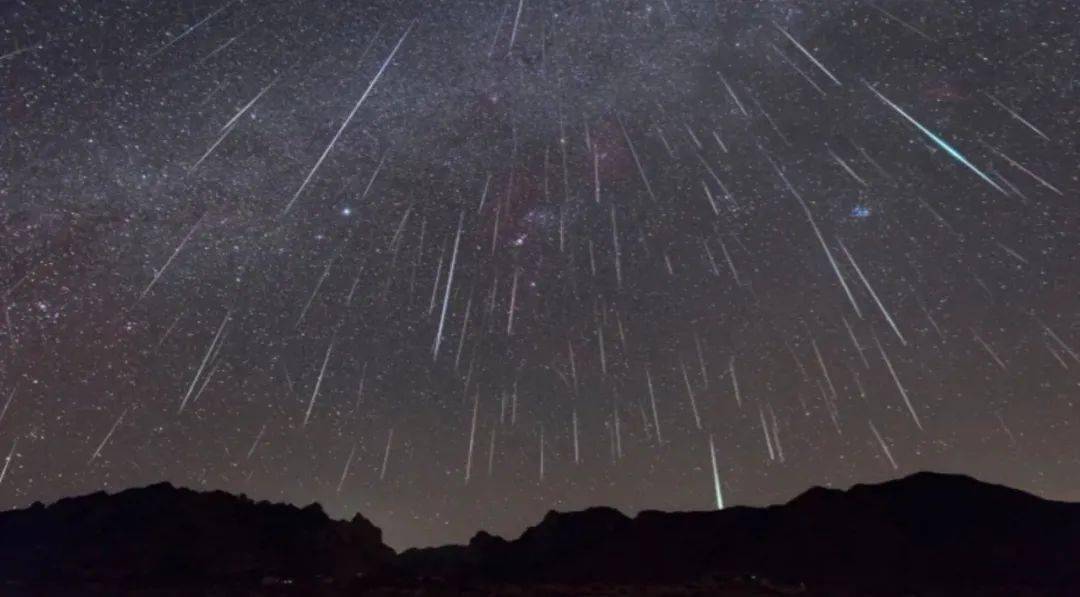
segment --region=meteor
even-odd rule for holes
[[[823,251],[854,311],[861,320],[862,313],[828,246],[809,209],[802,197],[794,187],[778,164],[766,153],[765,157],[792,195],[796,198],[808,220],[821,246]]]
[[[617,119],[627,144],[648,194],[654,203],[657,200],[636,149],[621,117],[618,117]],[[564,173],[565,171],[565,162],[564,164]]]
[[[657,444],[663,444],[662,439],[654,389],[650,372],[647,366],[645,372],[653,417],[657,436]]]
[[[906,346],[907,342],[897,325],[870,284],[868,280],[841,239],[838,236],[837,241],[846,256],[878,307],[901,342],[902,345]]]
[[[275,78],[269,82],[258,94],[238,111],[230,120],[220,127],[219,131],[225,131],[233,126],[254,104],[258,102],[260,98],[272,88],[280,78],[282,74],[278,74]]]
[[[149,61],[192,33],[198,28],[229,7],[234,1],[230,1],[225,4],[202,19],[149,55],[140,62],[140,64]]]
[[[831,147],[826,146],[826,150],[837,164],[864,188],[869,186],[867,182],[857,174],[849,164],[833,151]]]
[[[17,445],[17,437],[13,442],[11,449],[8,454],[4,461],[3,466],[0,470],[0,485],[2,485],[4,479],[7,471],[14,455]]]
[[[726,90],[744,117],[750,117],[747,111],[724,76],[720,74],[720,79]]]
[[[869,83],[864,81],[865,85],[881,100],[917,128],[933,142],[991,186],[1006,196],[1008,193],[988,176],[974,165],[957,150],[910,115],[898,105],[879,92]]]
[[[775,460],[776,456],[773,448],[772,441],[768,426],[766,422],[763,410],[759,403],[759,416],[762,429],[765,439],[770,460]]]
[[[773,21],[774,26],[790,41],[818,68],[823,72],[838,86],[842,86],[842,83],[819,61],[801,44],[775,21]]]
[[[303,424],[305,427],[308,422],[325,375],[326,368],[330,358],[336,337],[336,332],[334,337],[332,337],[325,354],[318,378],[315,386],[304,418]]]
[[[175,258],[189,241],[205,217],[206,213],[205,211],[196,222],[192,226],[186,235],[176,247],[173,252],[161,268],[156,271],[153,278],[144,289],[139,297],[139,302],[145,297],[158,281]]]
[[[921,423],[911,403],[905,388],[903,386],[889,358],[876,334],[874,334],[874,340],[893,380],[905,403],[905,404],[915,423],[920,430],[922,429]]]
[[[610,217],[611,221],[616,274],[617,288],[621,289],[622,285],[621,248],[620,248],[618,230],[614,203],[610,205]]]
[[[405,40],[415,23],[414,21],[407,28],[362,95],[344,121],[339,129],[282,212],[283,216],[288,214],[315,174],[359,109],[369,95],[389,64],[392,60]]]
[[[100,456],[102,450],[114,433],[122,421],[127,412],[126,408],[119,416],[95,451],[91,456],[88,464]],[[2,476],[0,476],[0,480],[2,480]]]
[[[247,459],[250,459],[258,446],[264,434],[266,429],[264,424],[260,429],[247,453]]]
[[[223,130],[222,134],[219,137],[196,162],[189,167],[189,172],[193,171],[200,166],[202,162],[206,160],[210,155],[228,136],[232,131],[234,127],[230,126]]]
[[[781,50],[774,44],[770,43],[770,46],[776,54],[780,56],[783,61],[791,67],[819,93],[824,98],[826,94],[825,91],[815,82],[797,65]]]
[[[229,310],[224,317],[217,331],[197,372],[195,377],[192,381],[187,392],[180,405],[178,413],[182,413],[198,382],[206,366],[215,352],[215,348],[231,316],[231,310]]]
[[[1002,158],[1008,163],[1034,179],[1042,185],[1060,196],[1064,195],[1062,191],[1015,160],[1006,155],[994,147],[984,142],[983,144],[992,152]]]
[[[722,510],[724,506],[721,491],[720,481],[719,478],[714,444],[712,435],[710,433],[709,438],[709,444],[715,494],[717,510]]]
[[[889,19],[895,21],[905,28],[913,32],[928,41],[936,43],[936,40],[917,28],[888,11],[871,2],[868,2],[869,5]]]
[[[0,56],[0,62],[7,60],[23,53],[37,50],[38,49],[37,45],[25,48],[20,48],[1,55]]]
[[[355,442],[352,447],[344,467],[343,471],[336,489],[336,493],[340,493],[346,479],[350,467],[354,457],[356,448]]]
[[[1007,371],[1007,365],[986,341],[973,329],[972,332],[973,338],[990,356],[1001,369]]]
[[[692,410],[692,412],[697,429],[702,429],[701,421],[698,410],[694,393],[685,364],[680,358],[680,364],[682,375]]]
[[[450,262],[447,285],[446,286],[438,330],[434,341],[433,352],[433,360],[437,360],[438,353],[442,338],[447,311],[453,280],[454,272],[463,223],[464,213],[463,210],[459,216],[459,224]]]
[[[889,461],[893,469],[897,471],[898,466],[891,453],[887,445],[871,420],[869,423],[870,428],[877,440],[882,450]]]
[[[572,421],[573,443],[574,461],[576,465],[580,462],[580,454],[578,432],[578,421],[576,409],[572,410]]]
[[[742,398],[736,374],[735,365],[735,358],[733,355],[729,361],[729,372],[732,381],[734,393],[739,407],[741,407]]]
[[[479,399],[479,394],[476,394],[474,401],[474,406],[472,414],[465,472],[465,482],[468,483],[470,479],[475,438]]]
[[[1015,119],[1020,122],[1028,128],[1047,141],[1051,140],[1048,136],[1029,121],[1022,116],[1015,110],[1006,105],[997,98],[989,93],[985,93],[986,97],[994,104],[1008,113]]]
[[[519,0],[518,6],[509,42],[508,54],[512,51],[517,34],[519,24],[523,9],[524,0]]]
[[[13,387],[3,408],[0,411],[0,423],[2,423],[3,419],[15,396],[16,388]]]

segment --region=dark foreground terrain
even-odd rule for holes
[[[814,488],[782,506],[679,513],[643,512],[633,519],[606,507],[571,513],[552,513],[513,541],[479,533],[468,545],[412,550],[397,554],[382,543],[380,530],[358,514],[349,522],[330,520],[316,504],[305,508],[259,502],[219,492],[199,493],[162,484],[110,494],[99,493],[0,514],[0,595],[815,595],[1080,595],[1080,504],[1050,502],[1019,491],[954,475],[922,473],[878,485],[858,485],[847,491]]]

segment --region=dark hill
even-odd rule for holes
[[[397,561],[415,575],[485,583],[583,585],[591,583],[637,586],[700,582],[728,578],[752,578],[772,587],[805,588],[819,594],[925,594],[930,588],[947,594],[1000,592],[1015,595],[1024,588],[1042,594],[1080,594],[1080,504],[1052,502],[1009,488],[984,483],[965,476],[923,473],[878,485],[858,485],[847,491],[813,488],[785,505],[762,508],[732,508],[721,511],[673,513],[646,511],[632,519],[607,507],[566,514],[552,512],[517,539],[509,542],[480,533],[468,545],[405,551]]]
[[[162,484],[110,495],[99,493],[0,514],[0,594],[210,594],[281,594],[300,595],[423,594],[513,594],[886,595],[1078,595],[1080,584],[1080,504],[1054,502],[962,476],[922,473],[899,480],[842,491],[814,488],[782,506],[677,513],[643,512],[633,519],[607,507],[549,515],[512,542],[480,532],[468,545],[412,550],[396,555],[381,542],[381,531],[358,515],[350,522],[330,520],[316,504],[303,509],[248,500],[220,492],[199,493]]]
[[[350,522],[330,520],[317,503],[304,508],[249,500],[219,491],[201,493],[163,483],[109,495],[103,492],[63,499],[47,507],[38,503],[25,510],[0,513],[0,579],[7,582],[64,584],[101,583],[122,586],[140,585],[171,586],[260,583],[267,577],[290,578],[349,577],[384,565],[394,557],[394,551],[382,543],[382,531],[358,514]]]

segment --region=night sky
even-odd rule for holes
[[[776,504],[815,484],[844,487],[929,469],[966,473],[1059,499],[1080,499],[1080,283],[1079,6],[1069,0],[959,1],[626,0],[618,1],[186,0],[182,2],[11,0],[0,10],[0,508],[161,481],[301,504],[319,501],[333,517],[364,513],[396,548],[466,540],[480,528],[513,537],[548,511],[607,504],[627,511],[716,509],[718,485],[724,505]]]

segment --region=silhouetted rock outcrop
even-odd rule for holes
[[[1047,501],[1022,492],[956,475],[924,473],[878,485],[858,485],[847,491],[814,488],[782,506],[676,513],[644,512],[632,518],[607,507],[569,513],[552,512],[514,541],[479,532],[468,545],[411,550],[397,556],[381,542],[381,531],[359,515],[350,522],[330,520],[316,504],[305,508],[254,502],[219,492],[199,493],[162,484],[111,495],[100,493],[0,514],[0,591],[15,594],[82,594],[110,594],[110,587],[124,587],[126,594],[195,594],[210,586],[218,594],[333,595],[462,594],[577,595],[584,594],[813,595],[1057,595],[1080,594],[1080,505]],[[53,590],[27,591],[39,584]]]
[[[358,514],[351,522],[330,520],[317,503],[301,509],[290,505],[259,502],[221,492],[200,493],[162,483],[109,495],[103,492],[61,500],[47,507],[37,504],[25,510],[0,513],[0,579],[7,581],[63,583],[85,582],[154,585],[210,584],[240,582],[262,583],[267,578],[295,579],[352,576],[386,564],[395,553],[382,543],[382,531]]]

